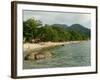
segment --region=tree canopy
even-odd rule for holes
[[[70,27],[67,26],[66,28],[66,25],[56,24],[57,25],[51,24],[53,25],[45,24],[41,24],[43,23],[39,20],[34,19],[36,18],[31,18],[29,19],[28,20],[23,22],[23,35],[25,39],[25,41],[30,42],[31,42],[33,38],[35,40],[39,39],[39,41],[43,42],[50,41],[57,42],[68,41],[81,40],[85,40],[90,39],[90,29],[88,29],[84,27],[79,24],[80,25],[75,25],[75,28],[74,26]]]

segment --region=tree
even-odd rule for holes
[[[39,32],[38,37],[41,37],[39,38],[43,41],[53,41],[54,36],[54,32],[52,28],[51,26],[50,28],[50,26],[46,24],[45,26],[44,24],[44,26],[40,28],[38,32]]]
[[[23,34],[27,41],[31,41],[31,39],[36,37],[37,32],[37,28],[41,26],[42,26],[42,22],[38,20],[36,20],[33,18],[29,19],[28,20],[23,22],[23,27],[24,31],[23,29]]]

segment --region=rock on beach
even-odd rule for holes
[[[52,53],[48,51],[40,51],[42,52],[37,52],[29,53],[29,54],[25,56],[25,60],[37,60],[44,59],[48,59],[52,57]]]

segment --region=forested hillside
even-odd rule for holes
[[[39,20],[34,19],[36,18],[30,18],[32,19],[28,19],[28,20],[23,22],[23,35],[25,42],[33,42],[31,41],[36,42],[44,42],[48,41],[57,42],[70,41],[81,40],[85,40],[90,39],[90,33],[91,33],[90,29],[89,29],[85,27],[80,24],[72,24],[71,26],[67,26],[67,24],[54,24],[50,25],[48,24],[44,24]]]

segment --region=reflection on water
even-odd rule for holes
[[[50,59],[32,60],[34,61],[30,60],[32,61],[24,60],[23,63],[23,68],[26,69],[42,68],[48,68],[63,67],[71,67],[86,66],[90,66],[91,64],[91,59],[90,59],[91,57],[90,50],[91,52],[90,47],[90,41],[84,41],[84,42],[69,44],[66,45],[53,48],[51,48],[47,51],[51,51],[49,52],[53,53],[53,57]]]

